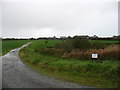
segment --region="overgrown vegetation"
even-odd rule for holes
[[[88,52],[85,48],[77,47],[73,49],[74,48],[69,47],[64,43],[68,43],[66,40],[66,42],[58,40],[48,40],[48,44],[47,42],[46,44],[44,40],[37,40],[39,41],[35,41],[27,47],[26,47],[20,51],[20,56],[23,61],[24,62],[32,66],[33,67],[37,68],[37,70],[42,71],[46,73],[61,79],[70,81],[86,85],[90,86],[108,88],[117,88],[120,81],[120,79],[118,75],[120,71],[119,70],[119,65],[120,61],[117,61],[116,58],[112,58],[115,60],[108,60],[106,57],[103,62],[98,63],[90,61],[91,59],[88,58],[84,59],[85,56],[81,55],[83,56],[83,59],[82,60],[75,57],[78,57],[74,55],[74,59],[70,59],[73,57],[69,57],[61,58],[67,50],[66,55],[69,53],[69,54],[73,53],[73,50],[76,53],[80,53],[81,50]],[[104,56],[106,51],[108,53],[108,50],[110,50],[109,52],[114,51],[114,49],[117,47],[115,46],[111,46],[104,49],[100,49],[95,48],[94,50],[99,50],[100,53],[101,51]],[[72,51],[67,51],[68,50],[68,48],[71,48],[71,50]],[[59,43],[59,44],[57,47],[56,44]],[[103,53],[102,50],[103,50],[105,52]],[[110,54],[112,55],[113,52]],[[66,46],[61,46],[64,45]],[[113,47],[112,49],[110,48]],[[90,40],[89,42],[91,42]],[[102,46],[101,48],[103,48]],[[62,43],[64,44],[61,44]]]
[[[92,41],[84,39],[69,39],[67,40],[66,40],[62,43],[56,45],[55,47],[58,48],[63,48],[68,50],[69,49],[76,49],[83,50],[92,49],[96,49],[105,48],[106,46],[106,44],[100,41]]]
[[[91,58],[91,54],[95,52],[99,54],[99,59],[102,60],[118,60],[120,58],[118,48],[119,45],[107,45],[107,44],[100,41],[91,41],[87,40],[75,39],[69,39],[71,40],[67,40],[61,43],[58,43],[53,47],[42,48],[36,49],[36,53],[37,52],[41,54],[49,55],[58,56],[62,58],[67,58],[80,59],[83,60],[81,59],[85,60],[83,59],[90,60]]]

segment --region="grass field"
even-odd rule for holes
[[[106,40],[101,40],[101,43],[102,42],[108,44],[113,44],[120,43],[120,41],[116,41]],[[96,41],[100,41],[100,40],[93,40],[92,42]]]
[[[2,49],[0,50],[2,50],[0,54],[3,55],[10,51],[12,49],[19,47],[24,44],[30,41],[28,40],[8,40],[6,41],[2,41],[2,43],[0,47],[2,47]]]
[[[0,40],[0,57],[2,54],[2,40]]]
[[[104,60],[104,61],[99,63],[93,62],[90,60],[82,60],[82,61],[79,59],[64,59],[59,57],[44,55],[37,52],[36,53],[36,49],[50,47],[54,46],[55,44],[59,42],[59,43],[63,41],[57,40],[49,40],[46,44],[44,40],[36,40],[38,41],[34,41],[27,47],[26,47],[20,51],[20,57],[23,61],[24,62],[28,65],[37,70],[44,73],[45,74],[56,77],[56,78],[73,82],[78,83],[89,86],[99,87],[108,88],[117,88],[118,86],[119,81],[120,83],[120,78],[118,78],[118,74],[119,70],[118,71],[119,64],[120,62],[116,60]],[[115,42],[111,41],[104,41],[104,43],[116,43],[116,40]]]

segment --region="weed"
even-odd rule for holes
[[[107,59],[100,63],[92,62],[90,60],[86,60],[91,57],[92,56],[90,56],[85,59],[81,60],[80,58],[86,57],[90,52],[90,55],[92,51],[97,51],[102,53],[106,52],[110,52],[115,50],[116,46],[113,46],[113,48],[111,48],[112,46],[109,47],[103,50],[101,49],[95,49],[87,50],[85,54],[85,51],[80,51],[76,49],[72,50],[69,54],[68,52],[64,53],[64,58],[58,57],[53,56],[52,54],[55,52],[60,52],[59,51],[59,49],[55,49],[55,51],[54,48],[47,48],[49,55],[47,54],[40,54],[42,53],[42,49],[44,49],[47,47],[54,47],[56,43],[61,42],[63,41],[48,41],[48,43],[46,44],[41,40],[37,41],[35,41],[30,45],[27,47],[26,47],[20,51],[20,56],[22,60],[31,65],[34,67],[38,68],[36,69],[38,70],[47,72],[47,74],[51,74],[53,76],[61,78],[65,80],[66,80],[82,84],[91,86],[100,87],[107,87],[105,88],[112,87],[118,87],[118,83],[120,80],[118,76],[118,74],[120,71],[118,70],[119,64],[120,62],[114,59],[115,60],[109,60]],[[71,57],[76,58],[76,59],[71,59],[72,58]],[[39,53],[39,49],[40,51],[41,49],[41,53]],[[53,52],[50,50],[53,50],[54,52]],[[77,57],[80,59],[78,59],[75,57]],[[46,52],[47,51],[43,52],[46,53]],[[78,55],[81,54],[81,56]],[[71,58],[70,59],[66,59],[69,58]],[[111,49],[110,51],[108,50]],[[37,49],[38,51],[36,51]],[[82,57],[83,55],[84,57]]]

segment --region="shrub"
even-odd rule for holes
[[[65,50],[63,49],[50,48],[41,48],[35,51],[39,52],[41,54],[45,54],[49,55],[60,56],[64,54],[65,52]]]
[[[106,46],[106,44],[102,42],[98,41],[95,41],[91,43],[91,48],[94,49],[102,49],[100,48],[104,49]]]
[[[73,39],[69,39],[62,43],[59,43],[55,45],[55,48],[64,48],[66,50],[72,51],[71,50],[76,48],[82,50],[92,49],[96,49],[105,48],[106,46],[106,44],[99,41],[91,41],[84,39],[80,39],[77,38]]]
[[[81,39],[73,39],[71,42],[74,48],[85,49],[91,48],[89,47],[91,46],[89,40]]]
[[[71,40],[67,40],[67,41],[61,43],[57,43],[55,46],[55,48],[62,49],[63,49],[67,52],[71,52],[71,51],[73,47],[71,42],[69,41]]]
[[[32,60],[31,63],[33,64],[37,64],[39,61],[39,59],[34,59],[36,60]]]

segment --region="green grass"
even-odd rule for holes
[[[99,63],[93,62],[89,60],[83,60],[83,61],[75,59],[65,59],[57,57],[51,56],[43,55],[37,52],[35,52],[36,49],[41,48],[49,47],[53,46],[57,43],[59,42],[59,43],[63,41],[57,40],[49,40],[47,44],[46,44],[44,40],[36,40],[38,41],[34,41],[27,47],[26,47],[20,51],[20,57],[25,63],[38,71],[43,72],[45,74],[55,77],[59,79],[65,80],[77,83],[89,86],[99,87],[106,88],[116,88],[118,87],[118,83],[120,80],[118,77],[118,67],[120,62],[118,61],[110,61],[106,60],[101,63]]]
[[[0,47],[2,47],[1,51],[2,49],[1,55],[3,55],[10,51],[12,49],[17,48],[26,43],[30,41],[28,40],[9,40],[5,41],[2,41],[2,45],[1,43]]]
[[[2,40],[0,40],[0,57],[2,54]]]
[[[108,40],[92,40],[92,42],[98,41],[102,42],[106,44],[113,44],[120,43],[120,41],[116,41]]]

